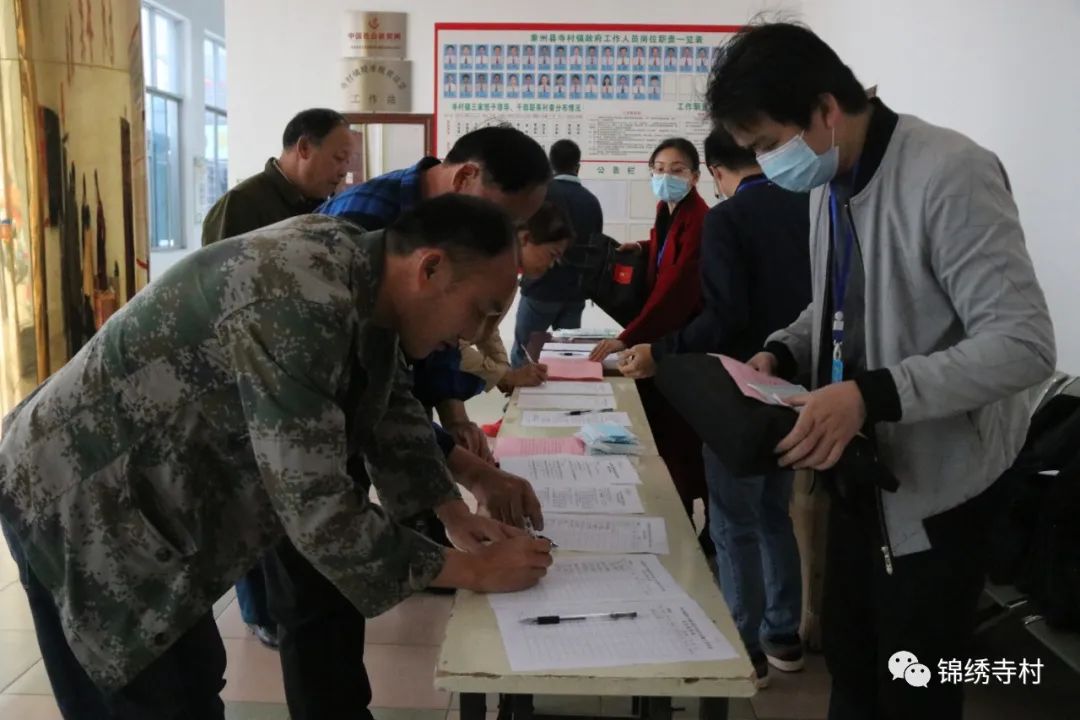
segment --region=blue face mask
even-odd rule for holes
[[[690,192],[690,184],[688,180],[670,175],[664,174],[662,175],[653,175],[651,179],[652,190],[655,196],[661,201],[665,202],[678,203]]]
[[[820,156],[806,143],[803,133],[794,137],[779,147],[767,153],[757,156],[757,161],[765,175],[775,184],[789,191],[805,193],[832,180],[838,171],[839,152],[835,142],[835,129],[831,148]]]

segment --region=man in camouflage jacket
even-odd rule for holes
[[[130,301],[67,366],[27,397],[7,418],[0,448],[0,515],[29,572],[50,592],[71,651],[94,683],[115,699],[139,685],[139,676],[205,616],[215,600],[268,548],[286,533],[299,550],[366,615],[376,615],[429,584],[489,591],[517,590],[535,583],[550,562],[547,543],[468,512],[458,495],[423,410],[411,394],[402,352],[419,357],[474,335],[484,319],[501,312],[517,275],[510,220],[486,201],[452,195],[427,202],[383,233],[366,233],[345,220],[306,215],[197,251]],[[188,687],[185,697],[154,699],[154,693],[139,693],[137,701],[172,705],[159,716],[140,707],[138,717],[220,717],[219,682],[200,697]],[[470,554],[440,547],[393,521],[434,507],[458,546],[476,551]],[[345,466],[360,455],[380,495],[381,509],[356,490]]]

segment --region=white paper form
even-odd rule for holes
[[[651,602],[589,602],[561,605],[521,605],[498,608],[495,612],[511,669],[518,672],[696,661],[717,661],[736,658],[736,651],[695,601],[686,596]],[[637,612],[637,617],[614,620],[602,618],[548,625],[525,624],[521,619],[551,614],[568,615],[596,612]]]
[[[548,411],[526,410],[522,412],[521,426],[526,427],[579,427],[587,423],[603,423],[608,422],[632,428],[632,422],[627,412],[593,412],[576,415],[569,415],[564,411]]]
[[[491,606],[496,609],[525,606],[542,608],[542,614],[550,614],[558,607],[575,603],[592,603],[617,602],[632,598],[636,601],[643,602],[687,598],[685,592],[654,555],[556,555],[544,578],[535,587],[519,592],[487,595]]]
[[[557,544],[560,550],[587,552],[638,553],[669,554],[665,520],[661,517],[627,517],[603,515],[566,515],[547,513],[544,517],[543,535]]]
[[[598,343],[569,343],[547,342],[542,347],[542,351],[561,351],[582,352],[589,353],[597,347]]]
[[[533,488],[544,512],[571,513],[641,514],[645,511],[636,488],[632,485],[612,486],[543,486],[534,484]]]
[[[637,485],[641,483],[640,475],[630,459],[623,456],[536,455],[534,456],[508,457],[500,461],[501,469],[530,481],[533,485],[550,486],[587,486]]]
[[[536,395],[583,395],[614,396],[614,390],[611,382],[548,381],[538,386],[532,387],[524,387],[519,390],[519,396]]]
[[[519,408],[524,409],[554,409],[575,410],[614,411],[617,406],[613,396],[601,395],[575,395],[553,394],[544,395],[532,394],[520,396],[516,401]]]

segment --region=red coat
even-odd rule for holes
[[[651,343],[681,328],[699,312],[703,304],[700,274],[700,249],[703,219],[709,207],[693,188],[690,193],[677,207],[667,234],[663,256],[658,268],[657,259],[661,247],[658,242],[656,224],[652,229],[650,239],[642,245],[649,257],[647,280],[649,294],[641,313],[625,328],[619,339],[629,347],[642,343]],[[657,221],[666,208],[666,203],[659,203],[657,210]]]

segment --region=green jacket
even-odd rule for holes
[[[313,212],[324,200],[307,198],[283,175],[274,158],[269,158],[262,172],[246,179],[224,194],[209,210],[203,222],[202,245],[206,246],[223,239],[233,237],[299,215]]]
[[[7,416],[0,446],[0,514],[15,530],[33,570],[55,597],[68,641],[93,680],[106,689],[122,687],[180,637],[264,553],[286,533],[298,549],[367,616],[377,615],[428,584],[443,567],[442,548],[393,522],[459,497],[422,407],[413,396],[397,335],[370,322],[384,263],[384,236],[328,216],[304,215],[192,253],[118,311],[75,357]],[[363,459],[383,506],[372,505],[345,470],[349,457]]]

